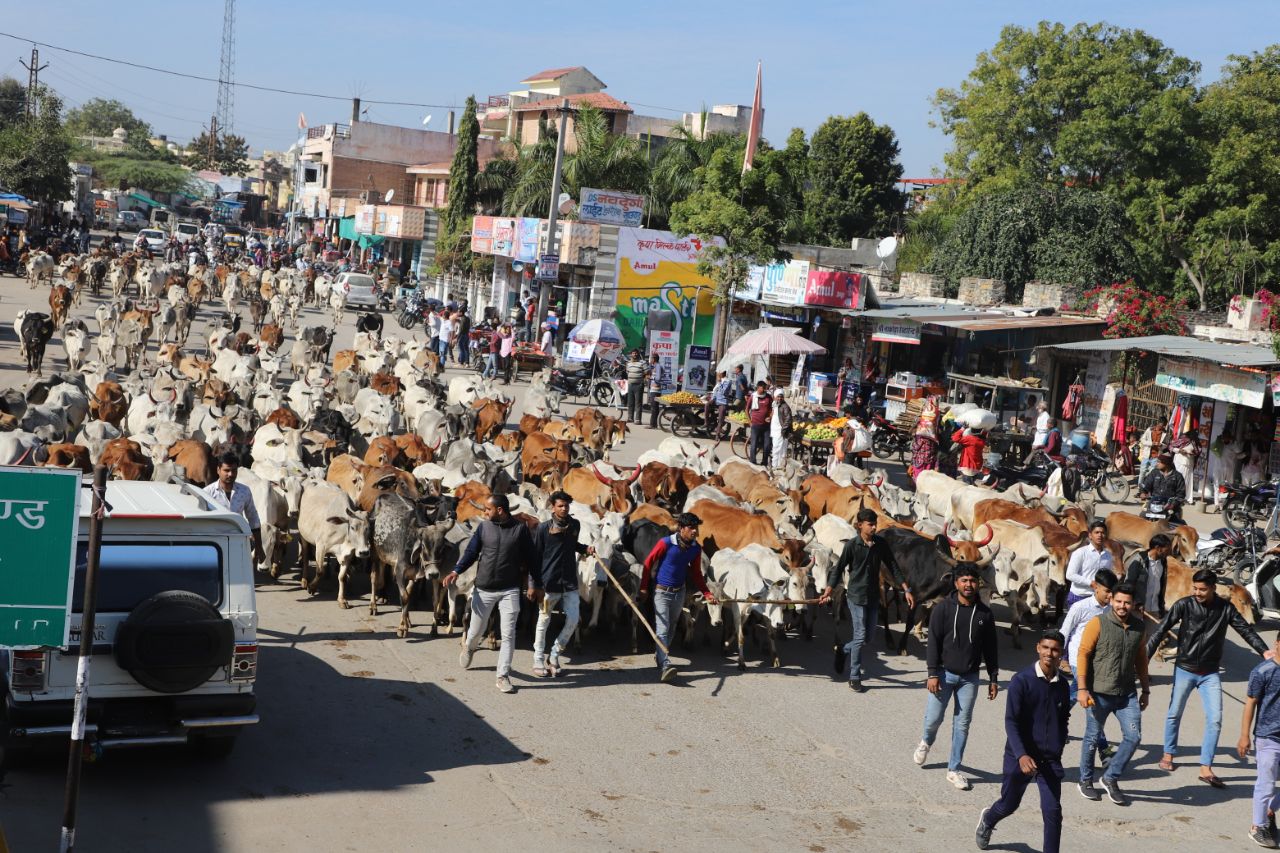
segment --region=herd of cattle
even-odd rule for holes
[[[508,494],[515,515],[530,526],[548,517],[547,495],[560,488],[572,495],[584,542],[596,550],[579,564],[584,632],[621,626],[637,649],[636,621],[606,571],[634,595],[644,558],[683,510],[699,515],[709,586],[726,603],[708,604],[691,594],[679,634],[688,643],[700,622],[721,630],[742,666],[747,627],[759,625],[769,660],[779,663],[775,641],[791,627],[811,639],[820,608],[812,603],[849,537],[858,511],[873,509],[917,600],[910,613],[885,584],[886,604],[898,605],[904,650],[910,629],[921,634],[930,607],[949,591],[957,561],[979,564],[984,598],[999,597],[1008,607],[1015,646],[1023,619],[1061,611],[1070,553],[1085,544],[1091,509],[1021,485],[1002,492],[961,483],[935,471],[920,474],[913,493],[889,484],[879,475],[844,465],[813,474],[793,460],[774,473],[739,459],[719,460],[714,448],[671,437],[623,471],[606,461],[628,435],[625,422],[590,407],[564,418],[545,373],[534,377],[518,421],[511,424],[513,400],[489,381],[469,374],[443,381],[440,363],[424,342],[383,335],[379,317],[363,317],[351,348],[330,354],[335,335],[329,327],[300,327],[298,308],[318,299],[320,280],[296,273],[170,268],[134,258],[35,257],[27,263],[33,286],[49,276],[51,314],[20,313],[15,326],[29,369],[38,375],[52,328],[62,329],[68,369],[0,394],[0,464],[108,467],[115,478],[212,482],[218,456],[230,450],[243,459],[239,479],[252,490],[262,523],[265,572],[276,578],[295,571],[302,588],[316,595],[331,564],[336,567],[338,604],[349,608],[348,582],[356,571],[368,571],[370,613],[398,587],[401,638],[409,634],[416,591],[432,612],[431,633],[465,624],[472,572],[447,589],[439,587],[479,520],[489,494]],[[1117,567],[1159,531],[1175,542],[1166,597],[1169,602],[1188,592],[1197,532],[1116,511],[1106,520]],[[226,310],[210,324],[203,355],[184,354],[192,319],[206,295],[219,289]],[[69,315],[83,291],[98,292],[105,281],[111,292],[96,308],[98,359],[88,359],[89,328]],[[241,331],[237,302],[247,291],[256,334]],[[1230,596],[1248,620],[1255,618],[1247,592],[1236,586]],[[157,314],[161,319],[154,361],[146,349]],[[286,358],[285,326],[295,335]],[[843,614],[838,588],[833,614]]]

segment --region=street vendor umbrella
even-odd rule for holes
[[[588,362],[593,354],[601,361],[612,363],[621,355],[626,343],[623,335],[617,326],[612,321],[601,319],[592,319],[575,326],[569,333],[565,349],[565,357],[570,360]]]
[[[824,347],[800,336],[797,329],[778,327],[764,327],[749,332],[741,337],[728,348],[725,354],[739,356],[762,355],[767,356],[817,353],[827,353]]]

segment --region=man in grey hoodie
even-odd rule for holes
[[[974,563],[957,563],[954,575],[955,591],[935,606],[931,614],[927,647],[928,691],[922,738],[913,755],[914,762],[922,766],[935,739],[950,701],[954,695],[953,728],[947,780],[960,790],[970,790],[970,782],[960,771],[983,662],[989,675],[988,700],[995,700],[997,693],[998,660],[995,622],[990,608],[978,599],[979,571]]]

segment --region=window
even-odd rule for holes
[[[98,579],[98,610],[104,612],[128,612],[153,595],[168,590],[184,590],[201,596],[217,607],[222,597],[221,550],[213,543],[172,542],[151,540],[144,542],[104,542],[101,551]],[[74,612],[82,612],[85,575],[87,563],[87,543],[81,542],[77,546],[75,583],[73,596]]]

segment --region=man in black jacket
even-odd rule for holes
[[[1221,730],[1222,706],[1222,691],[1219,671],[1228,624],[1263,658],[1269,659],[1273,653],[1229,601],[1216,594],[1216,574],[1210,569],[1201,569],[1192,576],[1192,595],[1177,600],[1147,640],[1147,651],[1149,658],[1168,634],[1177,627],[1177,650],[1171,699],[1166,719],[1163,756],[1159,764],[1162,770],[1173,772],[1181,716],[1192,690],[1199,691],[1206,720],[1206,726],[1201,748],[1199,780],[1216,788],[1226,787],[1211,769]]]
[[[1172,541],[1167,534],[1155,534],[1149,541],[1148,549],[1135,555],[1126,568],[1125,580],[1135,588],[1135,608],[1140,612],[1146,612],[1153,616],[1165,614],[1164,598],[1167,582],[1167,561],[1172,549]]]
[[[997,694],[998,661],[995,622],[989,607],[978,598],[979,572],[975,563],[958,563],[954,576],[955,591],[933,608],[930,620],[927,654],[928,677],[926,685],[928,691],[922,739],[912,756],[915,763],[922,766],[935,739],[952,696],[955,700],[951,748],[948,764],[947,780],[960,790],[970,790],[970,782],[960,771],[977,693],[981,666],[984,662],[989,677],[988,700],[994,700]]]
[[[1062,820],[1061,785],[1064,774],[1061,758],[1068,736],[1068,723],[1072,704],[1069,678],[1058,671],[1065,642],[1060,632],[1052,631],[1044,634],[1036,646],[1038,662],[1014,675],[1008,687],[1005,716],[1006,744],[1004,752],[1003,777],[1000,799],[981,812],[975,838],[978,849],[987,850],[994,827],[1018,809],[1027,788],[1033,781],[1038,784],[1043,822],[1043,853],[1059,853]]]
[[[508,497],[496,494],[486,500],[485,515],[464,550],[453,572],[442,579],[442,588],[448,588],[478,560],[477,574],[471,596],[470,625],[460,660],[461,667],[468,668],[494,607],[499,607],[501,640],[497,669],[497,688],[504,693],[515,692],[509,677],[514,648],[516,622],[519,611],[519,594],[527,576],[529,586],[527,595],[531,601],[539,602],[543,594],[541,574],[536,568],[533,541],[526,524],[510,515]]]
[[[1165,502],[1169,509],[1169,519],[1173,520],[1181,518],[1181,506],[1186,496],[1186,485],[1182,474],[1174,468],[1172,455],[1164,453],[1157,457],[1156,465],[1139,484],[1140,500],[1148,497]]]
[[[533,535],[544,592],[535,629],[533,674],[538,677],[555,676],[560,673],[560,657],[579,622],[578,555],[592,555],[595,550],[580,541],[580,523],[570,515],[571,496],[562,490],[550,495],[552,517],[539,525]],[[546,654],[546,637],[552,611],[558,603],[563,607],[566,623],[551,647],[549,661]]]

